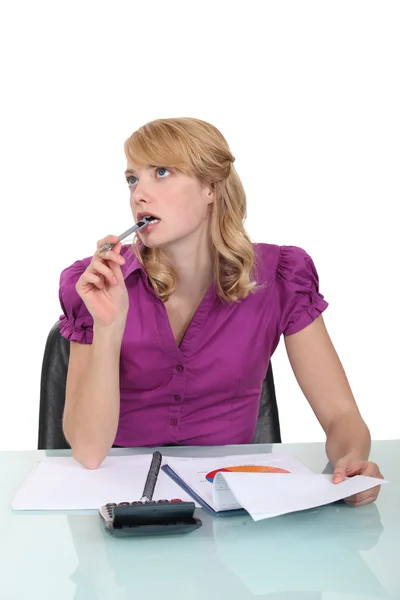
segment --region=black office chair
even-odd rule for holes
[[[39,425],[38,440],[38,449],[66,449],[71,448],[63,435],[62,422],[65,399],[66,380],[69,358],[70,342],[61,335],[57,321],[50,330],[46,343],[42,365],[40,393]],[[271,362],[270,361],[266,376],[263,382],[258,419],[253,443],[281,443],[279,420]]]

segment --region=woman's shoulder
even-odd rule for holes
[[[298,246],[263,244],[257,244],[257,251],[259,259],[259,264],[264,266],[264,277],[275,282],[274,288],[276,292],[277,302],[279,309],[279,317],[278,328],[279,334],[290,335],[295,333],[309,324],[316,318],[328,307],[328,303],[320,292],[319,287],[319,276],[313,260],[306,250]]]
[[[260,242],[254,242],[253,246],[255,257],[255,262],[259,269],[266,272],[272,272],[276,271],[276,267],[279,259],[280,247],[279,245]]]
[[[258,242],[253,244],[257,265],[267,273],[272,273],[275,275],[283,275],[288,271],[304,268],[309,268],[313,262],[311,257],[306,250],[300,247],[292,245],[281,245]]]

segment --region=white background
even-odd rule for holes
[[[398,1],[317,1],[245,2],[228,1],[176,2],[71,1],[4,2],[0,11],[1,101],[0,119],[1,267],[1,306],[0,449],[36,449],[41,364],[47,333],[61,313],[58,298],[59,272],[69,264],[94,252],[96,241],[109,233],[119,234],[132,224],[124,176],[123,141],[140,125],[159,117],[191,116],[211,121],[227,137],[248,196],[247,229],[253,241],[302,246],[313,258],[320,276],[320,290],[331,305],[323,315],[360,407],[375,439],[399,438],[399,276],[398,223],[400,142],[399,112],[400,10]],[[272,359],[284,442],[324,440],[323,432],[298,386],[288,363],[283,340]]]

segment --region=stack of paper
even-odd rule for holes
[[[206,509],[213,514],[226,516],[226,512],[244,508],[255,521],[331,503],[382,484],[388,482],[384,480],[362,476],[348,478],[340,484],[333,484],[331,475],[315,474],[290,455],[272,453],[242,456],[231,456],[205,459],[169,458],[163,461],[167,464],[162,468]]]

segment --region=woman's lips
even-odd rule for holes
[[[140,221],[146,219],[156,219],[160,220],[160,218],[154,215],[147,213],[138,213],[136,219],[138,221]]]
[[[158,221],[154,223],[151,223],[145,227],[143,228],[142,233],[146,233],[146,232],[150,231],[159,225],[160,221]]]

